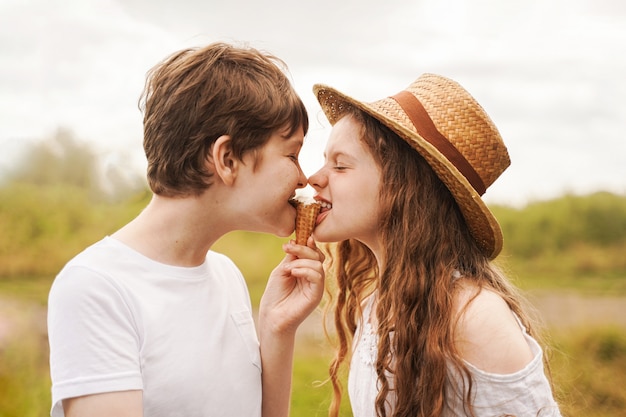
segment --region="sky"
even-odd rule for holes
[[[582,194],[604,190],[626,195],[626,2],[619,0],[320,0],[314,2],[237,0],[0,0],[0,176],[15,164],[26,145],[53,137],[58,128],[69,129],[77,139],[87,142],[98,153],[104,165],[122,166],[143,175],[145,167],[142,145],[142,117],[137,104],[149,68],[179,49],[221,41],[249,45],[275,54],[287,63],[293,84],[308,108],[311,124],[300,159],[305,174],[310,175],[323,163],[323,152],[330,128],[311,90],[314,83],[327,84],[361,101],[374,101],[403,90],[422,73],[437,73],[458,81],[478,100],[499,128],[513,163],[485,193],[487,203],[520,205],[569,193]]]

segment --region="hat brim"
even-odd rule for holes
[[[346,106],[354,107],[363,111],[388,127],[422,155],[449,190],[456,201],[464,217],[470,231],[482,252],[490,259],[494,258],[500,253],[503,243],[502,231],[497,221],[480,196],[468,181],[451,162],[432,145],[417,133],[406,128],[377,105],[381,101],[370,103],[361,102],[346,95],[331,87],[321,84],[314,84],[313,91],[331,125],[335,124],[345,113]]]

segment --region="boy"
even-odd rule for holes
[[[319,303],[323,290],[322,256],[311,238],[306,247],[289,242],[282,247],[287,255],[271,275],[259,309],[259,337],[255,330],[248,291],[240,272],[228,258],[209,250],[222,235],[237,229],[289,236],[294,230],[295,209],[287,202],[307,181],[297,160],[308,125],[307,111],[280,67],[285,65],[276,58],[253,49],[218,43],[199,49],[185,49],[174,54],[150,71],[142,98],[144,114],[144,147],[148,163],[147,178],[154,197],[136,219],[73,258],[56,278],[50,292],[48,321],[52,383],[52,416],[187,416],[288,416],[294,340],[297,327]]]

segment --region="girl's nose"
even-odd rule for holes
[[[321,169],[309,177],[308,182],[313,188],[317,189],[325,187],[327,184],[326,176],[323,174]]]

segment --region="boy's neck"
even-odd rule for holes
[[[221,216],[218,208],[211,205],[204,196],[196,197],[173,198],[161,197],[155,195],[143,211],[133,220],[116,232],[111,236],[153,260],[166,264],[187,267],[198,266],[204,262],[207,252],[219,238],[230,231],[228,220]]]

